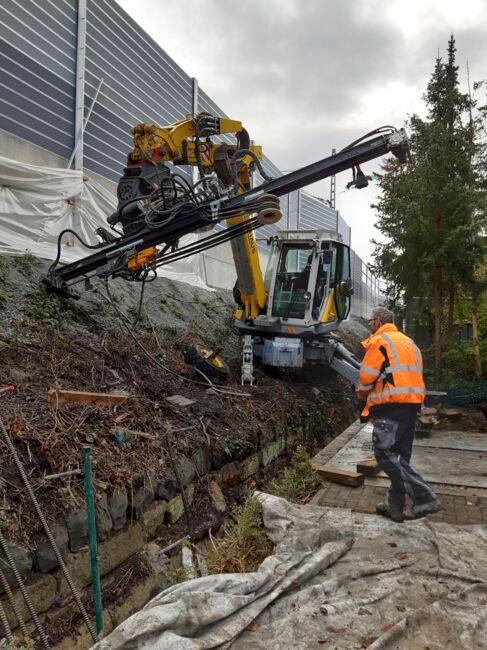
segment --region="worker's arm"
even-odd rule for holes
[[[379,349],[379,345],[377,344],[371,343],[367,350],[360,367],[359,380],[359,385],[357,388],[357,396],[360,401],[365,401],[368,395],[373,389],[379,377],[384,359],[384,358]]]

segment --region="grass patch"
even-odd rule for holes
[[[67,308],[61,299],[54,294],[50,294],[43,291],[38,291],[30,296],[30,301],[28,307],[29,316],[39,321],[52,324],[68,319],[72,316],[73,312]]]
[[[168,582],[169,586],[171,586],[185,582],[193,577],[190,570],[188,570],[185,566],[181,565],[181,566],[174,568],[168,570],[165,575]]]
[[[226,532],[223,538],[211,540],[212,546],[206,558],[209,573],[243,573],[255,571],[265,558],[272,553],[273,547],[264,530],[262,516],[262,506],[256,497],[250,495],[242,507],[237,510],[234,523]]]
[[[267,489],[269,493],[283,498],[292,503],[302,503],[307,502],[312,495],[317,491],[321,484],[320,480],[316,473],[312,468],[310,458],[304,447],[299,445],[293,454],[290,467],[285,469],[283,474],[280,478],[272,480]]]
[[[16,268],[23,276],[28,278],[32,277],[36,260],[36,258],[30,253],[25,253],[24,255],[20,256],[13,257],[13,264]]]

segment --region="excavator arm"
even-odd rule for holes
[[[118,237],[104,230],[99,233],[103,241],[99,250],[71,264],[58,266],[59,255],[44,281],[49,288],[60,293],[74,295],[72,285],[98,277],[120,277],[141,282],[161,266],[228,241],[232,242],[242,305],[246,320],[254,319],[264,307],[267,299],[261,273],[254,230],[264,224],[275,223],[281,216],[278,197],[347,169],[359,169],[360,164],[391,152],[403,162],[409,154],[405,131],[383,127],[336,154],[280,177],[270,179],[261,165],[262,149],[251,143],[247,133],[240,122],[202,113],[166,127],[144,124],[133,127],[134,145],[118,187],[119,208],[108,220]],[[195,243],[179,248],[178,243],[182,236],[189,233],[209,230],[225,220],[228,228],[214,232]],[[169,164],[197,166],[201,179],[193,186]],[[235,145],[213,141],[211,137],[235,132],[237,140]],[[252,188],[250,182],[251,171],[256,167],[265,179],[261,185]],[[60,253],[61,236],[57,247]]]

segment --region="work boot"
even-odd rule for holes
[[[430,514],[434,514],[442,509],[442,505],[438,499],[434,499],[422,504],[413,505],[410,513],[408,513],[407,519],[416,519],[424,517]]]
[[[404,520],[404,515],[402,511],[390,508],[389,503],[383,502],[376,505],[376,513],[382,516],[389,518],[398,523],[402,523]]]

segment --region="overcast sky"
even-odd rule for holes
[[[124,10],[191,76],[197,78],[200,86],[230,117],[242,121],[255,142],[262,145],[266,154],[281,170],[290,170],[326,157],[334,146],[339,149],[376,127],[386,124],[401,127],[409,114],[425,112],[422,97],[438,52],[444,56],[450,34],[455,36],[462,83],[466,85],[466,64],[468,60],[471,81],[487,78],[487,0],[117,0]],[[371,259],[371,237],[377,237],[374,212],[370,207],[377,192],[375,185],[360,191],[343,191],[350,175],[345,171],[337,177],[337,208],[352,227],[352,246],[366,261]],[[329,197],[329,180],[307,188],[313,195]],[[362,167],[367,173],[380,168],[377,161]]]

